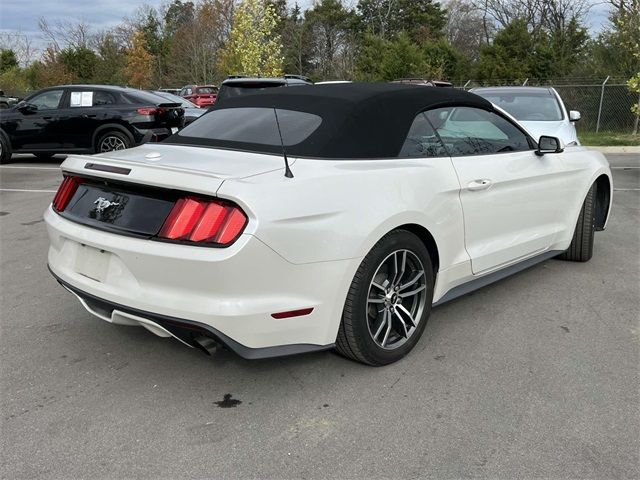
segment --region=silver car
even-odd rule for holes
[[[484,87],[471,89],[471,92],[485,98],[511,115],[532,134],[533,138],[538,138],[543,135],[553,136],[561,139],[565,145],[580,145],[574,124],[581,118],[580,111],[568,111],[558,93],[553,87]]]

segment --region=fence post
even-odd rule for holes
[[[462,90],[466,90],[466,88],[471,81],[470,78],[464,85],[462,88],[464,89]]]
[[[522,85],[522,86],[526,86],[528,82],[528,80],[530,79],[526,78]]]
[[[633,135],[637,135],[640,121],[640,96],[639,94],[637,106],[638,104],[638,110],[635,118],[634,125]]]
[[[604,92],[606,83],[607,83],[610,77],[611,76],[607,76],[602,85],[600,100],[598,113],[596,129],[596,133],[600,132],[599,131],[603,101]]]

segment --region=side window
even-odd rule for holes
[[[63,90],[51,90],[37,95],[28,100],[28,103],[35,106],[40,110],[50,110],[58,108],[63,94]]]
[[[462,156],[490,154],[530,150],[531,148],[525,134],[509,121],[495,113],[471,107],[450,107],[431,110],[426,112],[426,116],[442,139],[447,149],[452,156]]]
[[[96,91],[94,95],[93,104],[94,106],[109,105],[113,105],[117,103],[115,96],[113,93],[105,91]]]
[[[416,116],[413,122],[398,157],[404,158],[409,157],[433,157],[448,156],[447,151],[423,112]]]

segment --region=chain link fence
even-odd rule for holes
[[[640,96],[630,91],[624,79],[608,77],[600,80],[592,78],[587,79],[571,78],[552,80],[543,82],[527,79],[522,82],[479,82],[470,80],[460,87],[468,90],[474,87],[485,86],[545,86],[555,88],[564,102],[567,110],[578,110],[581,114],[581,120],[575,124],[578,132],[610,132],[622,134],[638,133],[638,118],[631,110],[633,105],[640,105]]]

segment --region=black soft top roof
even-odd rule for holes
[[[418,113],[428,109],[455,105],[476,107],[492,111],[492,104],[481,97],[461,90],[436,88],[414,85],[382,83],[343,83],[305,86],[294,88],[270,89],[250,95],[230,98],[213,107],[212,111],[246,107],[265,107],[306,112],[321,116],[322,122],[317,130],[301,143],[287,148],[287,152],[293,156],[329,158],[386,158],[398,156],[412,123]],[[181,143],[201,143],[202,139],[192,142],[187,137],[182,139]]]

